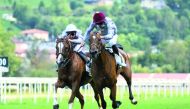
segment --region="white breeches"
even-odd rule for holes
[[[74,48],[75,53],[76,52],[79,52],[83,50],[83,47],[79,44],[77,44]]]

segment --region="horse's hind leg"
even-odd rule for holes
[[[122,72],[121,74],[124,78],[126,81],[128,85],[129,93],[129,99],[130,99],[132,104],[137,104],[137,102],[134,98],[131,87],[132,82],[131,77],[131,73],[129,76],[126,72]]]
[[[81,109],[85,108],[84,107],[84,99],[81,93],[79,91],[76,95],[77,99],[78,98],[81,105]]]
[[[120,101],[116,101],[116,84],[114,84],[111,89],[110,98],[112,101],[112,105],[113,109],[118,108],[120,108],[118,107],[122,104],[121,103]]]

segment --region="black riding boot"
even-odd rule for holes
[[[91,69],[91,63],[89,59],[88,60],[86,56],[83,52],[79,52],[80,55],[84,60],[86,64],[86,71],[88,74],[88,76],[91,76],[90,67]]]
[[[123,60],[121,55],[122,54],[120,54],[118,49],[116,45],[113,45],[112,47],[113,51],[115,54],[115,58],[116,62],[119,66],[120,67],[124,66],[125,68],[126,65],[124,59]]]
[[[119,55],[119,52],[117,47],[116,44],[112,46],[113,52],[118,55]]]
[[[82,52],[78,52],[79,54],[85,62],[86,63],[88,63],[89,60],[87,59],[86,55]]]

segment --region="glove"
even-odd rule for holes
[[[84,46],[85,44],[85,42],[83,40],[81,43],[81,46]]]

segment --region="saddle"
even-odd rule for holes
[[[109,53],[113,55],[114,53],[112,47],[105,47],[105,48]],[[123,49],[122,45],[118,44],[116,44],[116,47],[122,50],[123,50]]]
[[[87,58],[88,56],[82,52],[76,52],[82,60],[86,63],[90,60]]]

